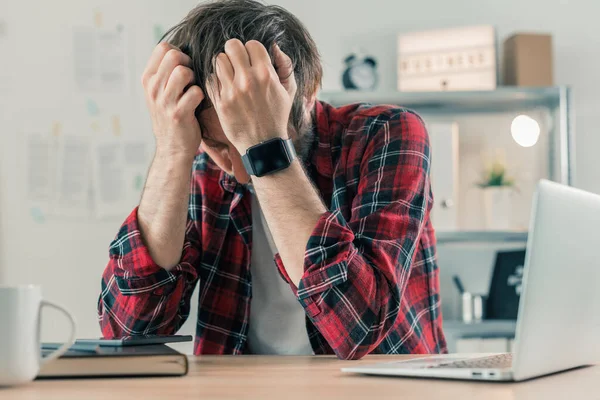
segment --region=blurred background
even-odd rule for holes
[[[423,116],[429,128],[433,150],[432,177],[436,201],[434,221],[438,234],[445,325],[452,351],[502,351],[509,349],[514,329],[531,202],[537,179],[546,178],[600,193],[600,169],[597,164],[600,73],[600,31],[596,28],[600,3],[590,0],[419,1],[377,0],[284,0],[268,2],[283,6],[300,18],[311,32],[321,52],[324,69],[321,99],[337,105],[358,101],[395,104],[413,108]],[[7,0],[0,2],[0,262],[0,283],[33,283],[42,285],[45,298],[65,305],[77,318],[80,337],[99,337],[96,310],[101,275],[108,257],[107,248],[121,223],[138,201],[155,145],[140,83],[140,75],[157,40],[198,2],[189,0],[18,1]],[[44,320],[43,341],[58,341],[65,335],[53,314]],[[182,332],[194,333],[195,308]]]

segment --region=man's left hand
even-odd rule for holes
[[[207,83],[207,91],[213,103],[224,133],[240,154],[244,154],[249,147],[270,139],[279,137],[284,139],[288,137],[288,121],[293,100],[297,89],[291,60],[277,45],[273,46],[275,67],[272,63],[266,48],[259,42],[254,40],[248,41],[245,45],[237,39],[230,39],[225,45],[225,53],[218,54],[215,64],[216,75],[212,75]]]

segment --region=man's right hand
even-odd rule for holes
[[[179,263],[184,245],[187,219],[192,163],[201,141],[200,127],[195,115],[195,110],[203,99],[204,95],[200,87],[194,84],[194,75],[190,68],[191,58],[175,47],[162,42],[155,49],[142,76],[142,80],[156,138],[156,153],[149,171],[137,214],[141,234],[151,256],[156,264],[166,269],[172,268]]]
[[[142,76],[143,85],[156,139],[157,152],[168,157],[178,157],[193,158],[201,142],[201,134],[200,127],[195,115],[195,110],[204,98],[204,94],[200,87],[194,84],[194,74],[191,68],[191,59],[178,48],[164,42],[156,46]]]

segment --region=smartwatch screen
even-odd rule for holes
[[[289,165],[289,162],[283,141],[280,139],[275,139],[263,143],[259,146],[248,149],[248,155],[252,161],[253,168],[257,176],[285,168]]]

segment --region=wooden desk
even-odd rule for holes
[[[600,398],[600,367],[586,368],[515,384],[432,380],[377,377],[368,377],[340,373],[340,367],[345,366],[403,359],[410,356],[371,356],[359,361],[340,361],[330,356],[305,357],[262,356],[205,356],[190,358],[190,374],[185,378],[155,378],[35,381],[25,386],[0,390],[0,399],[22,400],[27,399],[61,400],[168,399],[178,400],[237,399],[294,399],[313,400],[325,398],[330,399],[416,399],[420,400],[431,399],[493,399],[527,400],[542,399],[583,399]]]

